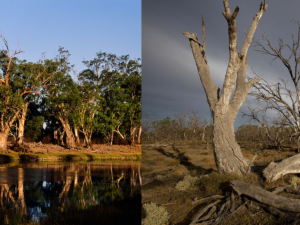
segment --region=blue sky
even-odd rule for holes
[[[0,5],[1,9],[0,18],[1,23],[0,28],[2,34],[7,40],[11,50],[16,49],[18,42],[20,48],[25,52],[18,55],[18,58],[34,62],[38,61],[41,57],[42,52],[46,52],[46,58],[54,58],[60,45],[69,51],[71,55],[70,60],[71,64],[75,64],[75,69],[78,73],[85,68],[82,63],[82,59],[91,60],[99,51],[116,54],[117,56],[129,54],[131,59],[141,58],[141,0],[43,0],[10,0],[8,1],[1,1]],[[5,47],[1,39],[0,44],[0,49]]]

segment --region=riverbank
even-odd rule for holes
[[[69,150],[63,147],[58,145],[37,143],[29,143],[25,144],[27,151],[25,154],[21,152],[17,152],[11,149],[13,144],[9,144],[8,154],[0,154],[0,161],[10,161],[14,160],[27,161],[61,161],[84,160],[141,160],[141,145],[128,146],[120,145],[111,145],[113,146],[102,144],[94,145],[92,149],[91,148],[79,147],[75,149]]]

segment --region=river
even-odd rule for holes
[[[0,210],[3,216],[2,223],[11,224],[18,224],[25,220],[28,221],[37,222],[46,217],[51,213],[63,212],[75,208],[79,210],[83,210],[89,207],[101,204],[106,204],[121,200],[125,198],[130,198],[135,193],[140,191],[141,183],[140,162],[105,162],[101,161],[79,162],[34,162],[22,163],[14,161],[14,162],[0,164]]]

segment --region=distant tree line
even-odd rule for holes
[[[35,63],[24,60],[20,60],[15,56],[23,52],[19,50],[11,51],[5,38],[1,36],[7,49],[0,51],[0,149],[5,152],[7,148],[8,137],[12,137],[17,144],[23,144],[25,138],[34,141],[40,141],[43,137],[50,135],[52,141],[63,145],[68,148],[72,148],[81,144],[80,136],[86,146],[90,148],[93,136],[113,145],[115,137],[127,143],[132,144],[140,141],[141,127],[141,68],[140,59],[130,60],[128,55],[118,56],[101,52],[97,53],[94,59],[82,61],[87,68],[76,75],[77,81],[70,76],[74,66],[69,61],[70,53],[61,46],[58,50],[58,55],[53,59],[42,59]]]
[[[189,113],[184,111],[184,113],[174,114],[173,118],[169,117],[162,119],[154,119],[147,116],[143,119],[142,128],[142,142],[155,142],[172,141],[176,142],[187,141],[197,141],[201,140],[204,141],[208,140],[211,141],[212,133],[212,126],[211,122],[202,117],[196,112]]]
[[[205,143],[212,143],[212,139],[213,129],[211,121],[204,118],[196,112],[189,113],[185,112],[186,113],[174,114],[173,118],[169,117],[161,119],[154,119],[146,116],[143,120],[142,128],[143,126],[142,137],[143,143],[150,142],[197,142],[201,141]],[[275,117],[272,119],[259,119],[265,122],[261,124],[256,121],[248,120],[250,121],[245,121],[235,130],[235,137],[238,142],[247,142],[248,147],[256,149],[260,148],[263,149],[279,149],[285,147],[290,147],[294,145],[298,145],[298,137],[294,135],[293,130],[285,124],[284,120],[280,120],[280,118]]]

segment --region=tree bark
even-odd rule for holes
[[[75,139],[76,145],[80,146],[78,145],[80,145],[80,140],[78,130],[77,128],[74,128]]]
[[[243,155],[240,148],[235,139],[234,126],[235,115],[233,119],[231,114],[229,109],[228,113],[223,114],[223,116],[219,110],[216,110],[213,117],[214,121],[213,126],[213,145],[214,149],[213,150],[215,158],[215,162],[219,172],[226,174],[232,173],[245,174],[249,172],[251,167],[250,160],[246,159]]]
[[[267,181],[275,181],[279,179],[281,177],[287,174],[293,174],[300,173],[300,154],[298,154],[291,157],[285,159],[280,162],[276,163],[272,162],[263,170],[263,174]]]
[[[66,148],[75,148],[76,146],[74,135],[70,127],[70,126],[67,121],[64,121],[61,117],[60,120],[66,133]]]
[[[260,202],[276,208],[279,209],[292,212],[300,212],[300,200],[298,199],[293,199],[282,196],[265,190],[259,187],[241,181],[235,180],[236,181],[231,181],[231,185],[236,192],[240,195],[242,194],[250,197]]]
[[[142,130],[142,126],[140,125],[139,129],[138,140],[138,144],[141,144],[141,138]]]
[[[219,172],[226,174],[234,172],[240,174],[247,174],[250,170],[251,162],[243,156],[240,147],[235,141],[234,126],[234,122],[239,109],[245,100],[251,87],[261,79],[255,78],[247,82],[245,80],[245,76],[248,60],[247,53],[251,43],[260,18],[267,9],[267,4],[261,4],[259,11],[254,18],[248,32],[240,53],[237,51],[237,37],[236,18],[239,11],[237,6],[232,14],[227,0],[223,0],[224,8],[223,15],[227,21],[228,26],[229,48],[230,57],[221,94],[219,94],[220,90],[214,83],[210,74],[210,70],[207,63],[205,46],[201,45],[196,34],[194,33],[185,32],[184,35],[189,38],[190,43],[200,78],[202,84],[204,88],[209,106],[213,116],[213,141],[215,161]],[[204,23],[202,23],[202,29],[204,30]],[[202,38],[205,39],[205,31]],[[234,90],[235,84],[237,88]]]
[[[9,130],[7,130],[3,132],[0,132],[0,153],[4,153],[8,152],[7,149],[7,140],[9,132]]]
[[[87,134],[89,133],[84,133],[85,143],[87,148],[88,148],[92,147],[91,140],[91,135]]]
[[[22,109],[21,112],[21,116],[19,120],[18,134],[17,143],[20,146],[22,146],[24,142],[24,133],[25,121],[28,107],[29,103],[26,103]]]

